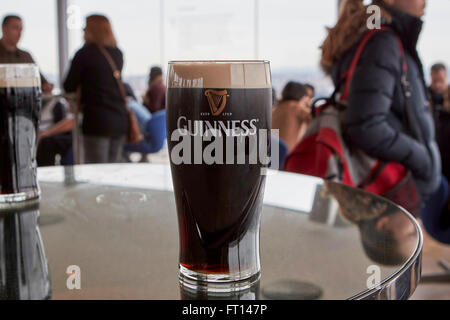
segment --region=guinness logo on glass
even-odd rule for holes
[[[223,111],[226,105],[227,97],[229,97],[228,93],[227,95],[227,90],[219,90],[221,91],[209,89],[205,91],[205,96],[207,97],[212,115],[216,116],[220,115]]]

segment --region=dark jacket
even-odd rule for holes
[[[435,139],[435,133],[433,120],[428,103],[427,94],[422,65],[416,49],[417,42],[422,26],[422,21],[417,18],[396,10],[388,9],[392,15],[391,30],[380,31],[371,38],[364,49],[357,67],[350,87],[345,124],[345,134],[348,142],[360,148],[370,155],[381,160],[399,162],[411,171],[419,191],[424,198],[437,190],[441,180],[441,168],[440,155]],[[408,68],[407,77],[412,87],[412,108],[420,131],[423,137],[423,143],[412,138],[405,117],[405,98],[401,86],[402,62],[399,37],[405,49],[406,59]],[[356,46],[344,55],[332,71],[333,81],[337,84],[343,73],[347,70],[356,50]]]
[[[435,110],[435,119],[437,128],[436,133],[437,131],[437,137],[436,139],[438,143],[441,154],[442,160],[442,171],[445,177],[450,181],[450,112],[442,109],[440,110]]]
[[[111,67],[105,57],[96,45],[92,44],[87,44],[80,49],[73,58],[69,72],[64,83],[64,88],[66,92],[75,92],[80,85],[81,87],[81,102],[83,114],[83,134],[94,136],[103,136],[116,137],[126,135],[128,131],[128,118],[125,103],[122,97]],[[123,58],[122,53],[118,48],[106,47],[106,49],[111,56],[119,70],[122,70],[123,64]]]
[[[149,88],[146,93],[144,99],[144,106],[152,113],[165,109],[165,104],[166,88],[164,84],[163,83],[159,83],[154,85],[150,87]]]

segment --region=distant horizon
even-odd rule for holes
[[[285,67],[271,69],[273,86],[279,94],[284,86],[288,81],[296,81],[304,84],[306,83],[314,85],[318,96],[322,96],[327,95],[333,91],[331,79],[324,74],[319,67],[295,67],[291,68]],[[143,74],[123,74],[123,78],[126,83],[132,81],[131,86],[135,89],[134,87],[139,87],[142,92],[147,85],[148,74],[141,73]],[[58,82],[58,75],[45,73],[46,78],[50,81],[55,81],[56,87],[58,87],[57,80]],[[139,81],[138,85],[135,81]]]
[[[82,24],[85,16],[94,12],[100,12],[107,15],[112,22],[117,39],[125,57],[124,75],[129,77],[146,75],[152,65],[160,65],[165,69],[168,60],[184,58],[185,59],[265,59],[271,61],[273,73],[282,72],[319,72],[320,46],[326,35],[326,26],[331,26],[335,23],[337,15],[337,0],[312,1],[268,0],[256,0],[245,2],[238,0],[229,0],[226,4],[218,0],[164,0],[133,0],[133,6],[120,0],[69,0],[68,5],[79,10],[76,22],[69,32],[70,59],[82,44]],[[18,13],[24,20],[24,35],[18,47],[30,51],[45,75],[58,75],[58,65],[56,23],[56,0],[16,0],[3,3],[0,9],[0,16],[10,13]],[[424,63],[425,73],[428,77],[430,67],[434,63],[442,61],[450,68],[450,41],[442,41],[448,38],[446,30],[450,29],[450,0],[434,0],[429,2],[423,30],[419,43],[419,51]]]

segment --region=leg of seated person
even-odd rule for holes
[[[425,205],[421,212],[421,217],[425,230],[436,240],[443,243],[450,244],[450,211],[448,206],[449,200],[449,186],[446,178],[442,177],[441,187],[430,198],[426,200]]]
[[[132,111],[135,115],[138,121],[139,125],[140,128],[143,133],[145,132],[145,127],[147,123],[151,118],[152,116],[148,109],[144,106],[140,104],[136,101],[135,100],[131,100],[129,101],[128,102],[128,106]]]
[[[47,137],[42,139],[39,144],[36,157],[38,166],[51,166],[55,165],[55,158],[58,154],[62,157],[71,149],[72,145],[72,136],[69,132],[64,134],[59,134]]]
[[[160,150],[160,147],[154,143],[154,141],[146,138],[138,143],[138,144],[130,146],[127,146],[127,150],[131,152],[138,152],[144,154],[149,154],[157,152]]]
[[[38,166],[54,166],[55,164],[55,157],[58,153],[58,151],[56,145],[52,136],[44,138],[43,138],[39,143],[36,156]]]

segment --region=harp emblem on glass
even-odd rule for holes
[[[229,94],[227,94],[227,90],[219,90],[221,91],[209,89],[205,91],[205,96],[207,97],[211,112],[213,116],[217,116],[221,114],[223,111],[226,105],[227,99],[228,96],[229,98]]]

